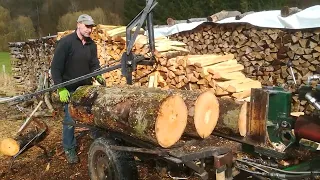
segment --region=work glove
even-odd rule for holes
[[[59,88],[58,91],[58,95],[59,93],[60,100],[62,103],[66,103],[69,102],[70,93],[69,92],[66,88]]]
[[[106,86],[106,82],[104,78],[100,75],[98,75],[98,77],[97,75],[95,79],[98,81],[99,85],[100,84],[104,86]]]

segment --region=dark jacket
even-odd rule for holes
[[[62,38],[58,43],[56,47],[53,59],[51,65],[51,73],[54,84],[57,84],[88,74],[101,67],[99,61],[97,57],[97,47],[95,43],[92,39],[88,39],[84,46],[81,41],[75,32]],[[65,87],[70,91],[73,91],[80,86],[85,85],[92,85],[92,78],[90,78]]]

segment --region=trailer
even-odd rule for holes
[[[88,154],[88,166],[90,178],[94,180],[105,179],[137,179],[137,173],[136,158],[142,161],[147,158],[155,160],[156,163],[161,164],[163,168],[167,171],[169,177],[176,179],[187,179],[191,177],[197,177],[204,180],[211,179],[232,179],[233,175],[233,150],[240,148],[240,144],[214,136],[209,137],[204,140],[198,140],[194,139],[185,141],[182,145],[176,145],[170,149],[166,149],[155,147],[152,145],[132,138],[123,134],[114,132],[110,132],[100,134],[101,136],[95,139],[91,145]],[[175,170],[187,172],[188,177],[176,177],[169,173]]]

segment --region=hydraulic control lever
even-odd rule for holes
[[[291,60],[289,60],[287,64],[288,68],[289,67],[291,75],[294,81],[294,84],[297,85],[297,84],[293,70],[292,66],[293,68],[293,64]]]
[[[318,110],[320,110],[320,103],[318,102],[319,96],[320,98],[319,85],[316,87],[316,90],[313,90],[313,86],[312,88],[311,83],[312,80],[316,80],[320,79],[320,75],[319,74],[315,74],[308,77],[306,85],[302,85],[299,89],[299,99],[305,99],[310,103]]]

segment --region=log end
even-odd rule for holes
[[[238,124],[239,130],[239,134],[244,137],[246,136],[247,132],[247,110],[248,102],[244,102],[244,103],[241,107],[239,117]]]
[[[19,151],[20,150],[20,146],[18,142],[15,140],[11,138],[7,138],[3,140],[0,143],[0,153],[7,156],[12,156],[16,155]]]
[[[184,132],[185,129],[187,124],[187,116],[188,112],[187,107],[184,101],[181,96],[177,95],[172,95],[174,96],[170,96],[164,100],[161,105],[159,111],[157,119],[155,125],[155,132],[157,140],[160,146],[167,148],[175,144],[181,137]]]
[[[219,103],[217,98],[212,91],[207,91],[203,93],[197,98],[195,105],[195,110],[194,121],[195,127],[199,136],[203,138],[207,137],[211,134],[215,127],[217,123],[219,116]]]

